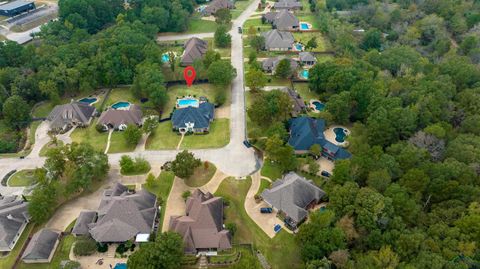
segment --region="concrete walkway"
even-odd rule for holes
[[[112,129],[110,129],[108,134],[107,143],[104,153],[107,154],[109,150],[111,142],[111,137],[114,130]]]

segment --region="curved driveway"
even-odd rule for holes
[[[215,164],[219,170],[228,175],[233,176],[244,176],[252,174],[261,167],[261,163],[252,148],[248,149],[242,144],[246,137],[246,124],[245,101],[243,58],[243,44],[242,35],[238,33],[237,28],[243,26],[244,22],[254,13],[260,0],[254,0],[238,18],[233,21],[230,33],[232,37],[231,59],[233,67],[237,69],[237,76],[232,82],[232,97],[230,119],[230,141],[228,145],[222,148],[214,149],[207,149],[191,150],[197,157]],[[8,158],[0,159],[0,178],[12,170],[32,169],[43,165],[45,158],[31,154],[22,160],[15,158]],[[173,150],[148,151],[116,154],[109,154],[109,162],[111,166],[117,167],[121,156],[126,154],[132,156],[142,156],[150,162],[156,164],[161,164],[167,161],[173,160],[175,156],[179,151]],[[211,32],[206,34],[165,36],[160,36],[156,39],[160,41],[167,40],[176,40],[193,36],[206,36],[213,35]],[[15,190],[0,186],[0,193],[7,195]]]

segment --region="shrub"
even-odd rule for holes
[[[75,255],[80,256],[88,256],[94,253],[97,249],[96,242],[90,237],[80,237],[76,242],[74,246],[74,250],[73,251]]]
[[[186,191],[182,193],[182,197],[184,200],[188,200],[186,199],[191,196],[191,192],[190,191]]]
[[[98,243],[97,244],[97,251],[100,253],[104,253],[108,251],[108,244]]]
[[[117,253],[121,255],[124,253],[129,249],[127,248],[126,248],[125,244],[122,243],[118,245],[116,249],[116,253]]]
[[[130,157],[127,155],[123,155],[120,160],[121,173],[124,175],[128,175],[143,174],[147,173],[151,168],[150,164],[144,159],[140,157],[135,158],[135,160],[134,160]]]
[[[235,223],[227,223],[225,226],[227,230],[229,230],[232,236],[232,238],[235,234],[237,230],[237,227]]]

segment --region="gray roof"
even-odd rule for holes
[[[0,196],[0,248],[9,248],[16,236],[20,231],[23,225],[29,221],[30,217],[28,213],[28,202],[23,201],[22,197],[16,196]]]
[[[49,229],[42,229],[34,234],[26,248],[22,257],[23,260],[44,260],[50,257],[51,253],[55,251],[55,247],[60,235],[58,232],[53,231]]]
[[[314,54],[310,52],[300,52],[299,55],[299,60],[302,62],[316,62],[317,60]]]
[[[151,233],[157,210],[156,196],[146,190],[142,190],[135,193],[129,193],[124,185],[117,183],[111,190],[104,192],[97,214],[98,217],[95,223],[88,224],[90,235],[98,242],[124,242],[134,237],[140,233]]]
[[[96,111],[95,107],[89,105],[81,102],[73,102],[68,104],[62,105],[58,105],[52,110],[47,118],[48,121],[50,121],[50,128],[55,129],[63,128],[68,125],[73,124],[88,124],[91,118]]]
[[[227,0],[214,0],[204,9],[204,13],[211,15],[215,13],[220,9],[232,9],[235,7],[233,3],[231,1]]]
[[[302,7],[302,3],[295,0],[280,0],[279,2],[275,2],[273,7],[275,8],[273,9],[287,9],[294,10],[301,9]]]
[[[182,235],[184,241],[185,251],[190,253],[194,252],[198,249],[206,249],[213,248],[221,250],[231,248],[231,237],[229,231],[223,228],[223,201],[221,197],[215,197],[210,193],[204,193],[197,188],[186,201],[186,216],[172,216],[170,220],[169,230],[174,231]]]
[[[294,70],[298,68],[298,63],[295,59],[289,58],[285,56],[278,56],[276,57],[268,58],[262,61],[262,69],[265,71],[270,72],[275,71],[277,66],[280,61],[284,59],[288,59],[290,60],[290,64],[291,70]]]
[[[288,30],[299,27],[299,21],[297,17],[292,13],[286,10],[283,10],[279,12],[271,12],[266,14],[265,17],[266,18],[268,22],[272,23],[273,27],[280,30]]]
[[[201,59],[205,54],[208,49],[208,42],[203,40],[196,37],[191,37],[193,38],[188,39],[184,45],[184,53],[181,60],[181,64],[184,65],[192,65],[195,60],[197,59]]]
[[[122,110],[110,109],[103,112],[99,118],[98,123],[104,125],[113,127],[114,129],[118,129],[122,125],[142,125],[142,118],[143,114],[141,110],[138,106],[134,105],[130,105],[129,110]]]
[[[295,221],[298,223],[304,220],[308,216],[307,206],[313,202],[318,203],[325,194],[325,192],[308,180],[291,171],[281,179],[273,182],[272,187],[263,191],[261,195],[264,200],[275,208],[284,212]]]
[[[95,221],[97,214],[95,211],[82,211],[76,221],[74,226],[72,230],[72,233],[76,235],[88,235],[89,233],[89,225],[95,222]]]
[[[304,116],[302,117],[294,118],[289,121],[290,127],[290,137],[288,143],[290,145],[297,151],[306,151],[310,149],[312,145],[317,144],[323,147],[323,153],[336,160],[339,159],[347,159],[351,157],[351,154],[346,150],[336,145],[325,139],[324,135],[325,125],[326,125],[325,120],[312,118]]]
[[[14,1],[1,5],[0,6],[0,10],[11,10],[28,5],[33,3],[35,2],[31,1],[17,0],[18,1]]]
[[[276,29],[271,30],[266,32],[262,32],[262,36],[266,37],[265,38],[265,45],[266,49],[271,49],[275,48],[282,49],[290,49],[293,47],[294,39],[293,34],[289,32],[280,31]]]
[[[294,90],[290,88],[286,87],[282,88],[280,90],[288,94],[292,102],[292,115],[295,116],[299,114],[303,113],[306,108],[305,102],[304,101],[302,97]]]
[[[172,122],[174,129],[185,128],[187,123],[194,123],[194,128],[209,128],[210,124],[214,117],[214,105],[208,102],[200,103],[199,107],[189,107],[177,109],[174,112],[172,116]]]

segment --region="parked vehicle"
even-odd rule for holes
[[[263,214],[268,214],[273,212],[273,209],[268,207],[263,207],[265,208],[260,208],[260,212]]]
[[[248,148],[252,147],[251,143],[247,140],[245,140],[244,139],[243,144]]]
[[[325,171],[321,171],[321,175],[325,177],[330,177],[331,175],[329,172]]]
[[[297,228],[297,224],[294,220],[289,217],[288,217],[284,219],[284,223],[286,227],[292,231],[295,231]]]
[[[22,159],[25,159],[25,156],[21,156],[18,158]]]
[[[238,27],[238,33],[240,33],[241,35],[242,31],[242,27]]]

